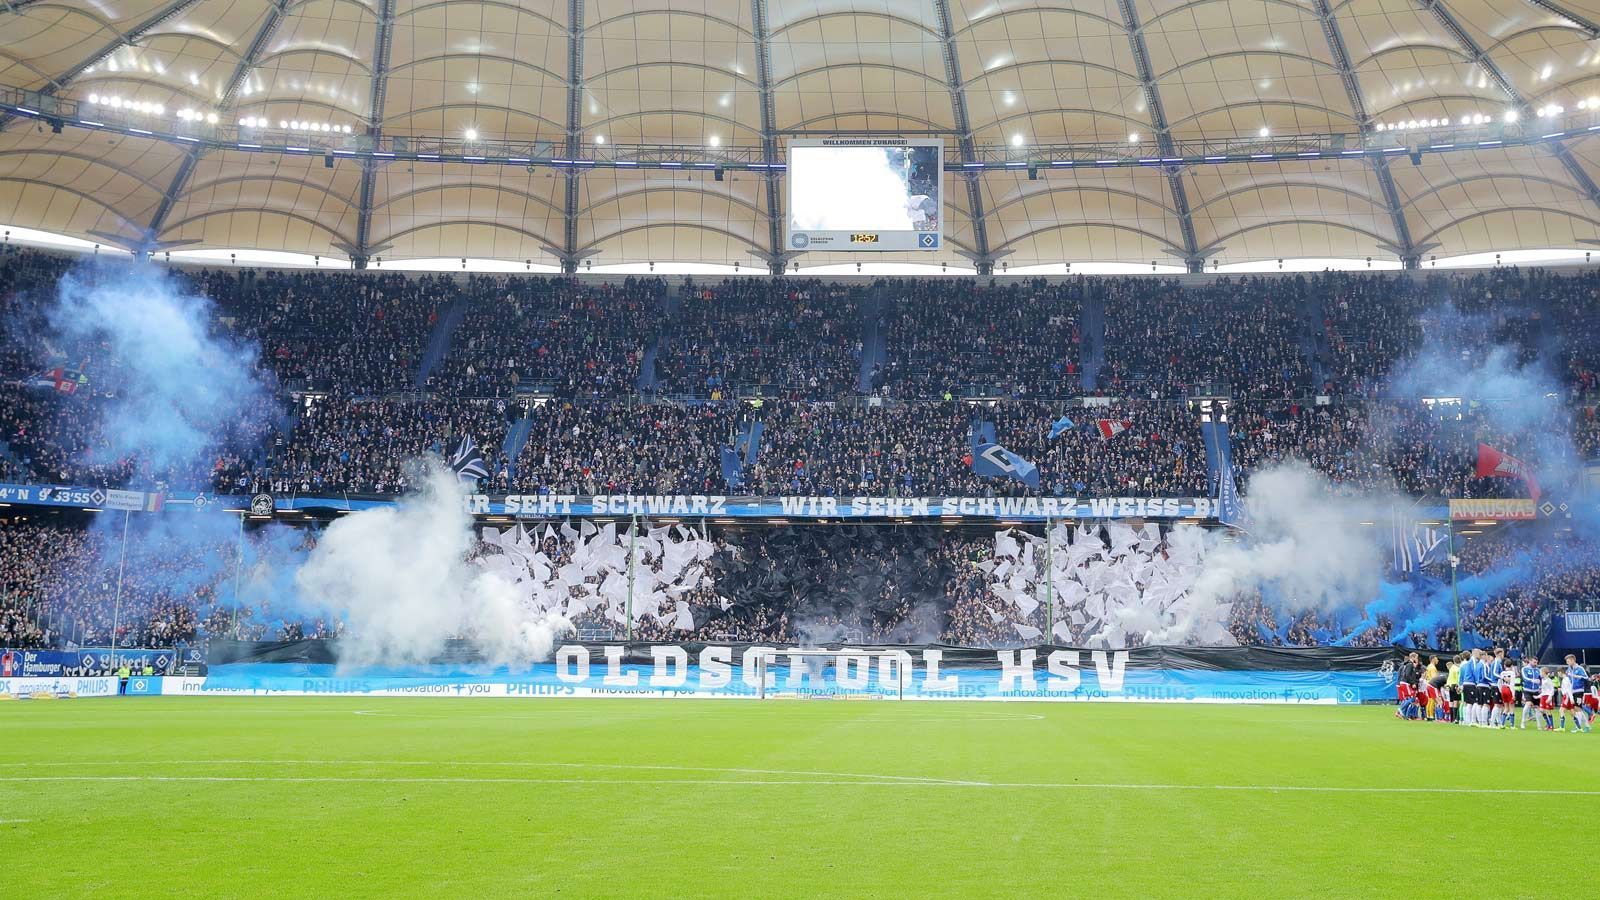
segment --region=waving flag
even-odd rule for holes
[[[1049,439],[1054,440],[1062,434],[1076,426],[1075,423],[1068,417],[1064,415],[1053,423],[1049,433]]]
[[[1392,523],[1392,536],[1393,568],[1397,573],[1408,574],[1426,566],[1436,564],[1444,560],[1449,552],[1447,532],[1421,524],[1397,512]]]
[[[480,479],[487,477],[488,473],[484,458],[477,449],[474,441],[468,436],[464,436],[448,462],[449,468],[456,474],[458,481],[475,483]]]
[[[89,379],[81,370],[63,366],[56,367],[34,375],[27,382],[28,386],[45,389],[67,394],[75,393],[78,388],[89,384]]]
[[[1131,428],[1133,423],[1129,420],[1098,419],[1096,422],[1097,428],[1103,441],[1108,441]]]
[[[1532,500],[1537,504],[1541,495],[1541,489],[1529,465],[1521,460],[1480,442],[1476,470],[1477,477],[1494,477],[1517,478],[1523,480],[1528,488]]]
[[[977,446],[972,457],[972,471],[979,476],[988,477],[1010,477],[1036,489],[1040,488],[1040,477],[1036,465],[998,444],[985,442]]]

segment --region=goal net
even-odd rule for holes
[[[913,658],[904,650],[792,648],[767,651],[756,657],[758,694],[759,698],[844,699],[903,699],[912,686]]]

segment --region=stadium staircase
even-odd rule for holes
[[[425,389],[429,377],[448,352],[453,334],[463,320],[470,305],[470,300],[463,297],[455,300],[447,306],[435,325],[415,378],[414,387],[419,390]]]
[[[19,471],[26,471],[27,467],[23,460],[19,457],[7,441],[0,440],[0,459],[6,460],[12,463],[14,467]]]
[[[521,451],[527,446],[533,425],[533,418],[536,408],[530,403],[521,417],[508,430],[501,449],[503,458],[509,471],[514,474]]]
[[[1319,290],[1312,290],[1304,301],[1301,310],[1301,325],[1300,346],[1310,372],[1314,392],[1320,393],[1327,380],[1327,373],[1330,369],[1331,345],[1329,335],[1334,326],[1324,326],[1326,315],[1323,293]]]
[[[665,287],[660,299],[662,316],[662,326],[654,340],[646,348],[642,358],[636,386],[641,393],[654,394],[660,382],[656,375],[656,361],[668,338],[670,323],[677,311],[680,294],[679,285],[669,284]]]
[[[872,394],[872,373],[877,366],[887,367],[887,342],[883,319],[887,302],[884,285],[878,284],[863,292],[859,288],[853,289],[862,315],[861,358],[858,379],[858,393]]]
[[[1092,392],[1097,388],[1099,371],[1103,367],[1105,354],[1105,330],[1104,297],[1098,288],[1089,283],[1086,287],[1082,308],[1082,317],[1079,367],[1081,388],[1086,392]]]

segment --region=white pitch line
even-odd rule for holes
[[[569,779],[543,778],[282,776],[61,775],[57,776],[0,776],[0,782],[156,782],[454,784],[514,784],[741,786],[861,786],[888,787],[1113,790],[1293,792],[1310,793],[1431,794],[1574,796],[1600,796],[1600,790],[1499,789],[1253,785],[1217,785],[1134,783],[1046,783],[937,781],[678,779]]]
[[[523,761],[480,761],[356,760],[241,759],[211,759],[207,760],[146,760],[55,762],[0,762],[0,767],[46,767],[163,765],[184,766],[239,765],[271,765],[427,766],[449,766],[592,769],[804,776],[843,779],[867,779],[897,782],[979,785],[983,782],[916,776],[901,776],[888,774],[745,768]]]

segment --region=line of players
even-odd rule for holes
[[[1574,731],[1591,732],[1593,720],[1600,715],[1600,680],[1592,679],[1573,653],[1565,656],[1565,666],[1541,666],[1533,659],[1522,665],[1514,654],[1509,660],[1503,647],[1488,651],[1476,648],[1453,657],[1442,670],[1435,655],[1424,668],[1419,653],[1411,652],[1399,669],[1397,717],[1410,720],[1451,722],[1473,727],[1526,729],[1533,720],[1535,729],[1566,731],[1569,712]],[[1515,713],[1520,706],[1522,713],[1519,724]]]

